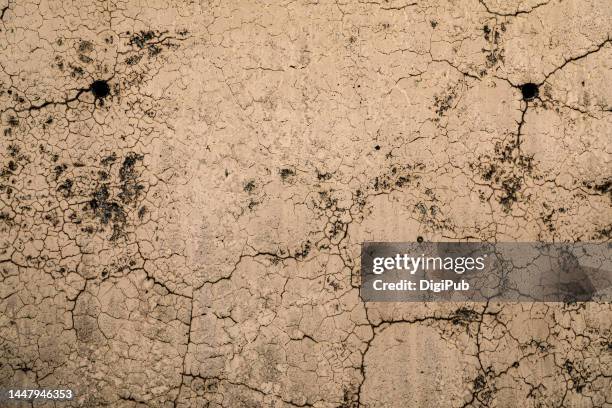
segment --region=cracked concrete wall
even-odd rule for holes
[[[0,0],[0,387],[73,388],[77,397],[71,402],[37,402],[34,406],[117,407],[612,407],[612,313],[610,303],[548,304],[364,304],[358,297],[359,253],[362,241],[459,240],[609,242],[612,229],[610,145],[612,126],[612,7],[605,0],[273,1],[73,2]]]

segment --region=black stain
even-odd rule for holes
[[[122,165],[119,171],[119,174],[121,182],[119,197],[124,204],[135,204],[145,187],[138,181],[138,176],[135,171],[135,166],[137,161],[142,161],[145,156],[131,152],[126,156]]]
[[[91,193],[91,197],[83,209],[91,213],[96,220],[101,224],[102,229],[92,229],[92,233],[98,230],[104,230],[106,226],[111,226],[112,234],[109,240],[114,241],[126,236],[125,229],[128,225],[131,217],[131,209],[137,210],[139,198],[144,194],[145,187],[139,180],[140,174],[137,170],[137,163],[143,160],[144,156],[130,151],[124,158],[118,171],[118,181],[112,182],[114,178],[111,172],[113,166],[119,160],[115,152],[101,160],[101,164],[108,166],[108,170],[98,170],[99,179],[97,188]],[[72,181],[68,184],[63,184],[57,189],[65,194],[69,194],[72,187]],[[138,218],[142,219],[147,211],[143,205],[137,212]]]
[[[83,76],[85,72],[83,68],[78,66],[75,66],[71,64],[69,64],[70,69],[72,70],[71,75],[73,77],[79,77]]]
[[[139,33],[135,33],[130,39],[130,44],[135,44],[138,48],[142,49],[146,46],[149,41],[159,36],[159,34],[157,34],[153,31],[142,31]]]
[[[594,186],[596,187],[593,188],[603,194],[604,194],[612,192],[612,179],[608,179]]]
[[[101,162],[104,165],[110,165],[113,163],[117,160],[117,156],[116,153],[113,152],[112,154],[102,159]]]
[[[250,180],[244,185],[243,190],[246,192],[252,192],[255,188],[255,184],[254,180]]]
[[[67,165],[63,164],[61,165],[59,165],[55,166],[54,170],[55,174],[55,180],[57,180],[62,173],[67,169]]]
[[[484,36],[487,41],[489,40],[489,36],[491,32],[491,30],[488,25],[485,25],[483,28]]]
[[[148,50],[149,57],[152,57],[159,54],[162,50],[159,46],[153,45],[149,45]]]
[[[520,87],[522,95],[524,100],[527,101],[531,100],[535,98],[539,95],[539,88],[537,84],[531,83],[526,83],[520,86]]]
[[[104,98],[110,94],[110,87],[107,81],[105,80],[96,80],[91,84],[90,89],[95,98],[99,99],[103,99]]]
[[[310,241],[306,241],[302,246],[302,248],[295,253],[294,257],[297,259],[303,259],[307,257],[310,252],[311,248],[311,243]]]
[[[520,190],[522,186],[522,178],[516,175],[512,175],[505,179],[501,182],[502,196],[499,201],[508,211],[514,202],[518,202],[519,197],[518,195]]]
[[[71,197],[72,195],[72,189],[74,184],[72,180],[71,179],[67,179],[57,187],[57,191],[62,193],[65,198]]]
[[[297,173],[293,170],[288,168],[284,168],[280,169],[279,173],[283,181],[288,179],[290,177],[295,175]]]
[[[441,117],[444,116],[445,112],[452,108],[453,102],[456,97],[456,93],[454,89],[450,88],[446,91],[446,94],[434,95],[434,106],[436,109],[436,114]]]
[[[138,63],[142,58],[142,55],[134,55],[129,57],[125,59],[126,64],[130,65],[134,65]]]
[[[333,177],[331,173],[325,172],[326,173],[322,173],[318,170],[316,171],[318,180],[325,181],[326,181],[332,178]]]
[[[417,242],[420,243],[421,243],[425,240],[424,239],[422,236],[418,236],[417,238]]]

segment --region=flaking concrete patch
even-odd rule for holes
[[[474,378],[477,371],[477,364],[468,356],[475,355],[477,351],[474,344],[469,344],[466,333],[464,341],[468,348],[456,348],[454,344],[441,337],[434,327],[398,323],[381,328],[374,341],[370,345],[373,349],[368,352],[364,363],[366,380],[363,385],[363,406],[382,407],[405,405],[410,406],[454,406],[462,401],[467,402],[471,394],[466,386]]]

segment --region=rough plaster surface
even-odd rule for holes
[[[54,1],[0,0],[0,387],[73,388],[77,399],[57,404],[37,402],[34,406],[126,407],[612,407],[612,312],[610,304],[363,304],[358,297],[359,250],[363,240],[390,241],[436,240],[559,241],[609,241],[612,228],[610,146],[612,127],[612,9],[608,0],[316,1]],[[524,101],[521,84],[538,84],[538,96]]]

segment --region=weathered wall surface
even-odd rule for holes
[[[78,398],[56,406],[100,407],[603,407],[612,405],[612,312],[610,304],[363,304],[358,297],[359,249],[363,240],[392,241],[434,240],[561,241],[609,241],[612,227],[610,145],[612,130],[612,9],[606,0],[318,1],[109,1],[0,1],[0,387],[73,388]]]

